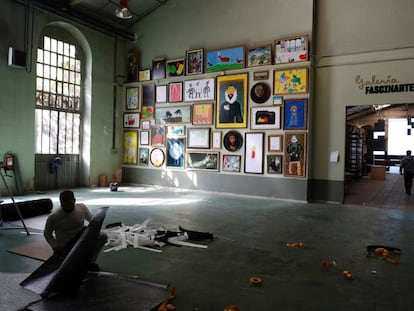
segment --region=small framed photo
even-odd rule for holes
[[[190,151],[192,152],[187,152],[187,169],[192,170],[214,171],[218,171],[219,169],[219,152],[198,152]]]
[[[172,138],[167,138],[167,142],[166,151],[167,157],[166,165],[167,167],[184,168],[185,162],[185,138],[170,137]]]
[[[165,160],[165,155],[164,151],[160,148],[155,148],[151,150],[150,155],[150,162],[152,166],[156,167],[160,167],[164,164]]]
[[[141,166],[148,166],[149,162],[149,148],[139,148],[139,158],[138,165]]]
[[[151,71],[150,69],[147,69],[139,71],[139,82],[142,82],[151,80]]]
[[[124,112],[123,117],[123,127],[126,128],[139,128],[140,124],[140,113],[138,112],[131,113],[127,112]]]
[[[235,47],[225,48],[207,51],[206,53],[205,72],[223,71],[228,70],[245,68],[245,46],[237,46]]]
[[[307,35],[301,35],[301,36],[279,39],[275,40],[275,64],[280,64],[309,61],[308,55],[309,43]]]
[[[211,125],[213,122],[213,105],[212,101],[207,103],[195,103],[193,104],[192,115],[192,124],[195,125]]]
[[[187,102],[204,101],[215,100],[215,78],[210,78],[208,79],[188,80],[184,82],[184,101]]]
[[[166,62],[166,66],[167,78],[174,77],[183,76],[185,73],[185,69],[184,71],[185,66],[185,62],[184,59],[176,59],[174,60],[170,60]]]
[[[167,59],[163,58],[152,59],[152,80],[165,79],[166,77],[166,60]]]
[[[303,129],[303,130],[307,129],[307,99],[284,99],[284,129],[289,130]]]
[[[251,47],[247,49],[247,67],[250,67],[266,65],[271,65],[273,56],[272,53],[272,43],[267,43],[269,44],[258,45],[260,46]]]
[[[138,87],[127,87],[126,90],[126,109],[129,110],[139,110],[140,89],[139,87]]]
[[[239,155],[234,155],[224,154],[223,156],[222,167],[222,171],[233,172],[240,172],[241,162],[241,156]]]
[[[155,102],[158,103],[166,103],[167,101],[167,86],[165,85],[156,85],[156,89],[155,91],[156,97]]]
[[[131,164],[136,165],[138,162],[138,131],[134,130],[125,130],[123,133],[123,163],[126,164]]]
[[[269,71],[257,71],[253,73],[253,79],[256,80],[268,80],[269,78]]]
[[[273,105],[282,105],[283,103],[283,97],[281,96],[273,96]]]
[[[270,174],[281,174],[282,172],[283,163],[282,160],[283,156],[281,155],[267,155],[267,173]]]
[[[222,131],[212,131],[212,149],[221,149],[222,145]]]
[[[272,106],[268,107],[251,107],[251,115],[250,119],[251,123],[250,128],[253,129],[281,129],[281,123],[280,125],[281,115],[281,106]]]
[[[274,95],[287,95],[304,94],[308,92],[308,67],[303,67],[301,68],[295,68],[275,70],[274,73]]]
[[[202,49],[196,49],[192,50],[186,51],[186,57],[185,61],[186,63],[185,65],[186,75],[190,75],[201,74],[203,73],[204,65],[204,50]]]
[[[176,124],[178,125],[173,124],[175,125],[167,125],[167,137],[174,137],[185,136],[186,133],[186,129],[185,125]]]
[[[140,133],[140,145],[149,145],[150,141],[150,131],[146,130],[141,130]]]
[[[281,134],[272,134],[268,135],[268,151],[271,152],[282,152],[283,150],[283,135]]]
[[[151,129],[151,145],[156,146],[164,146],[165,144],[165,128],[162,126],[153,126]]]
[[[187,131],[187,147],[190,148],[196,148],[209,149],[210,147],[210,133],[211,129],[209,128],[188,128]]]
[[[181,102],[183,101],[183,82],[171,82],[173,83],[169,83],[169,87],[168,100],[170,103]]]
[[[151,125],[151,121],[149,120],[142,120],[141,123],[141,129],[146,130],[150,130]]]
[[[264,150],[264,132],[249,132],[245,134],[245,158],[244,156],[245,162],[245,173],[263,174],[263,170],[264,164],[263,166]]]

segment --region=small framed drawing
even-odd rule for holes
[[[306,173],[306,132],[286,132],[284,137],[285,139],[284,146],[284,159],[283,176],[290,176],[305,177]]]
[[[126,109],[129,110],[139,110],[140,89],[139,87],[129,87],[127,88],[126,89]]]
[[[219,170],[219,152],[196,152],[190,151],[192,152],[187,152],[187,169],[192,170],[217,171]]]
[[[234,155],[224,154],[223,156],[222,167],[222,171],[233,172],[240,172],[241,156],[239,155]]]
[[[245,67],[245,50],[244,46],[236,46],[238,47],[233,47],[214,50],[208,51],[206,53],[205,72],[223,71],[227,70],[236,69],[240,69]]]
[[[169,87],[168,100],[170,103],[181,102],[183,101],[183,82],[171,82],[173,83],[169,83]]]
[[[195,103],[193,104],[192,113],[192,124],[195,125],[211,125],[213,122],[213,105],[212,101],[207,103]]]
[[[141,115],[141,119],[145,120],[152,119],[154,118],[154,114],[155,94],[155,89],[154,84],[147,84],[142,86],[142,96]]]
[[[184,105],[182,106],[178,106],[158,107],[156,108],[155,119],[155,123],[158,124],[187,123],[191,123],[191,105]]]
[[[167,59],[163,58],[152,59],[152,80],[165,79],[166,75],[166,60]]]
[[[253,129],[281,129],[280,119],[281,120],[281,106],[271,106],[269,107],[255,107],[251,108],[251,115],[250,119],[251,123],[250,128]]]
[[[273,105],[282,105],[283,103],[283,97],[281,96],[273,96]]]
[[[222,132],[220,131],[212,131],[212,149],[221,149],[222,145],[221,140],[222,142]]]
[[[192,50],[186,51],[186,56],[185,65],[186,75],[190,75],[201,74],[203,73],[204,63],[204,50],[202,49],[194,49],[196,50]]]
[[[272,134],[268,135],[268,151],[271,152],[282,152],[283,150],[283,135],[281,134]]]
[[[283,163],[282,160],[283,156],[281,155],[267,155],[267,173],[270,174],[281,174],[282,172]]]
[[[303,129],[303,130],[307,129],[307,99],[284,99],[284,129],[288,130],[299,129]]]
[[[251,67],[265,65],[271,65],[272,63],[272,43],[267,43],[269,44],[258,45],[260,46],[251,47],[247,49],[247,67]]]
[[[151,78],[151,71],[150,69],[147,69],[139,71],[139,82],[149,81]]]
[[[142,120],[141,123],[141,129],[144,130],[150,130],[151,125],[151,121],[149,120]]]
[[[187,147],[190,148],[196,148],[209,149],[210,147],[210,128],[188,128],[187,131]]]
[[[153,126],[151,129],[151,145],[156,146],[164,146],[165,144],[165,128],[162,126]]]
[[[304,94],[308,92],[308,67],[303,67],[301,68],[295,68],[276,70],[274,72],[274,95],[282,95],[300,94]]]
[[[167,138],[166,155],[167,153],[166,159],[167,157],[166,164],[167,167],[184,168],[185,160],[185,138]]]
[[[178,125],[167,125],[167,137],[174,137],[185,136],[186,132],[186,130],[185,125],[181,125],[177,124]]]
[[[138,131],[134,130],[125,130],[123,133],[123,163],[126,164],[135,164],[135,166],[138,162]]]
[[[217,107],[216,112],[216,128],[245,128],[247,125],[247,104],[248,100],[247,77],[247,73],[222,76],[217,77],[217,99],[216,103]]]
[[[139,160],[138,165],[141,166],[148,166],[149,160],[149,148],[139,148]]]
[[[269,78],[269,71],[257,71],[253,73],[253,80],[268,80]]]
[[[155,167],[160,167],[164,164],[165,160],[165,155],[164,151],[160,148],[155,148],[151,150],[150,155],[150,163]]]
[[[245,158],[244,169],[245,173],[263,174],[263,169],[264,147],[264,132],[249,132],[245,134],[245,155],[244,160]]]
[[[208,79],[190,80],[184,82],[184,102],[205,101],[214,100],[215,92],[215,81],[213,77]]]
[[[167,101],[167,86],[165,85],[157,85],[156,88],[155,93],[156,97],[155,102],[158,103],[166,103]]]
[[[149,145],[150,141],[149,139],[150,137],[150,131],[146,130],[141,130],[140,133],[140,145]]]
[[[176,59],[174,60],[170,60],[166,62],[166,66],[167,78],[173,77],[182,76],[185,74],[185,69],[184,71],[185,65],[184,59]]]
[[[123,118],[123,127],[126,128],[139,128],[140,124],[140,113],[138,112],[133,113],[125,112],[124,111]]]
[[[303,35],[301,36],[293,37],[289,38],[277,39],[275,42],[275,64],[279,64],[308,61],[308,54],[309,44],[307,35]]]

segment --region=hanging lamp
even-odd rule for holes
[[[128,0],[120,0],[120,5],[115,11],[115,15],[119,18],[124,19],[128,19],[132,18],[132,15],[128,8]]]

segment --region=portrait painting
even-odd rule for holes
[[[217,77],[217,99],[216,106],[217,104],[216,113],[216,128],[245,128],[247,125],[247,102],[248,98],[247,81],[247,73],[242,74],[230,75]]]

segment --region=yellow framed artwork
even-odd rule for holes
[[[283,95],[300,94],[304,94],[308,92],[308,67],[303,67],[301,68],[293,68],[277,70],[274,71],[274,95]]]
[[[123,163],[125,164],[129,164],[136,165],[138,162],[138,131],[134,130],[125,130],[123,134]]]
[[[217,91],[216,128],[246,128],[247,124],[247,101],[248,95],[247,82],[248,74],[246,73],[241,74],[221,76],[217,77]]]

